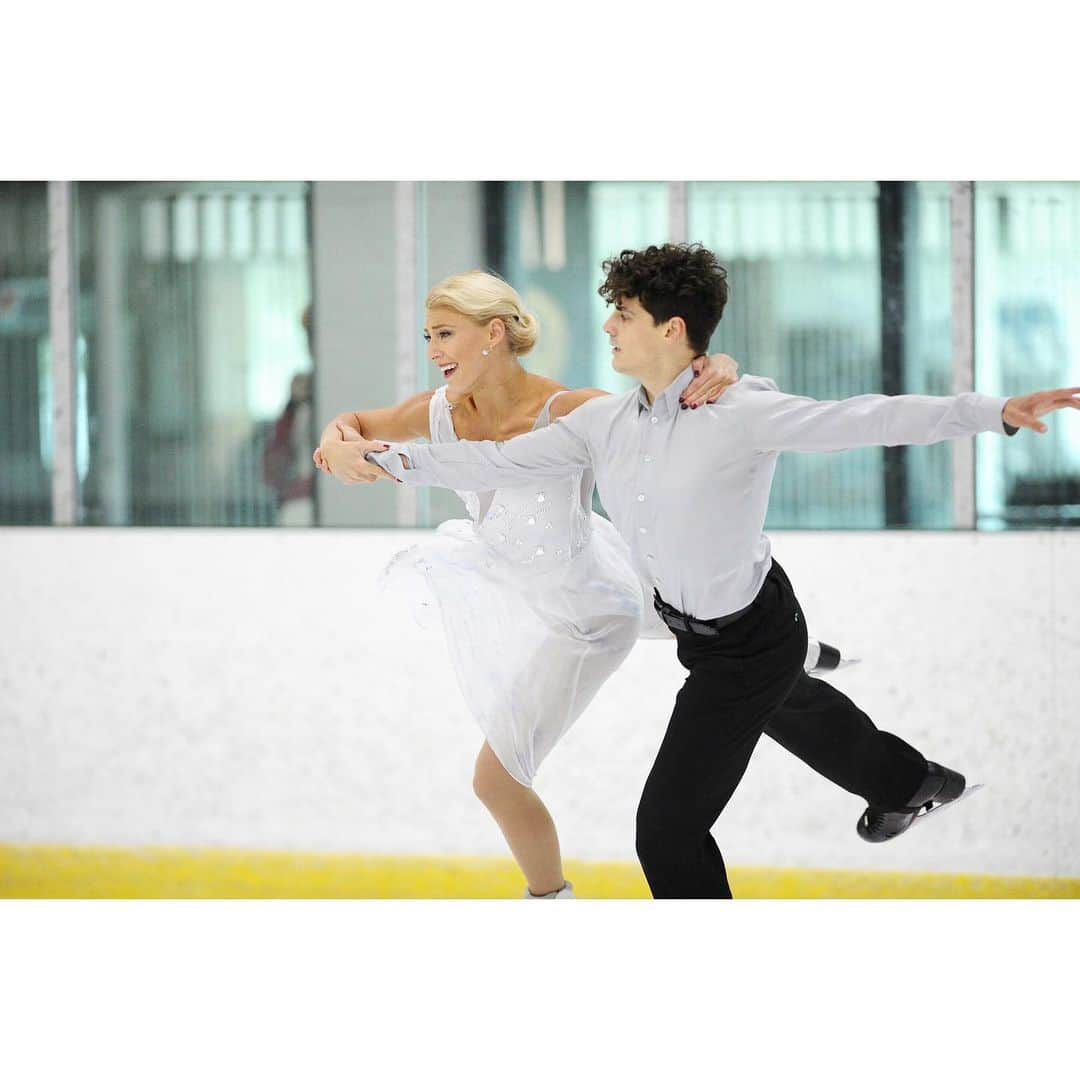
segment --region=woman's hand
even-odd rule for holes
[[[321,446],[316,448],[313,454],[313,462],[318,469],[328,475],[332,475],[331,469],[325,459]]]
[[[324,441],[313,454],[314,465],[345,484],[370,483],[382,478],[399,482],[382,468],[365,460],[364,455],[369,452],[389,449],[389,445],[383,442],[367,440],[354,429],[337,426],[342,439]]]
[[[324,451],[324,447],[331,443],[343,441],[355,441],[363,436],[359,430],[349,425],[335,421],[324,430],[321,444],[313,453],[313,461],[316,467],[328,475],[333,475]]]
[[[704,403],[714,403],[728,387],[738,381],[738,365],[728,354],[715,354],[705,357],[697,357],[693,361],[694,378],[682,393],[680,401],[683,408],[695,408]]]

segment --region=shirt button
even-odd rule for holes
[[[646,554],[648,555],[646,557],[650,560],[654,560],[655,556],[652,554]]]
[[[639,533],[644,534],[648,531],[645,527],[639,527]]]
[[[646,501],[646,496],[643,494],[639,494],[637,497],[637,501],[642,502]]]
[[[651,455],[645,455],[643,460],[647,463],[651,462],[653,459]]]
[[[658,423],[658,418],[654,416],[652,416],[650,421],[653,425],[654,424]]]

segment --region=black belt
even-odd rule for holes
[[[749,610],[752,604],[726,616],[709,620],[698,620],[687,615],[663,601],[658,592],[654,588],[654,606],[659,616],[669,628],[676,631],[710,637],[717,636],[722,628],[735,622]]]

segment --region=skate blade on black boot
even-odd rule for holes
[[[858,658],[842,656],[838,648],[825,642],[809,638],[806,658],[804,662],[804,670],[809,674],[815,675],[843,668],[861,662]]]
[[[968,785],[960,795],[953,799],[945,802],[933,803],[920,808],[909,828],[917,824],[931,814],[941,809],[952,806],[985,787],[981,782],[973,785]]]
[[[895,838],[933,812],[956,803],[981,788],[981,784],[968,786],[963,775],[932,762],[928,762],[928,775],[909,806],[897,811],[890,811],[868,806],[857,823],[857,833],[862,839],[872,843],[881,843]]]

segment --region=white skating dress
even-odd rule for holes
[[[533,484],[480,493],[459,492],[471,519],[443,522],[432,537],[395,555],[384,572],[383,587],[401,596],[418,593],[401,584],[421,575],[428,586],[419,593],[438,610],[460,690],[498,759],[516,780],[530,787],[539,765],[634,646],[642,624],[643,596],[626,544],[609,521],[592,512],[593,472],[580,471],[565,479],[540,478]],[[437,389],[430,402],[431,442],[457,442],[444,387]],[[549,424],[552,395],[536,419],[533,431]]]

